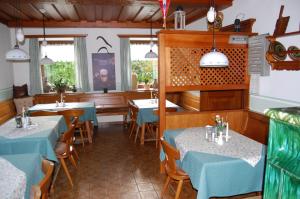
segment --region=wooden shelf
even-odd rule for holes
[[[300,61],[278,61],[274,62],[269,62],[271,65],[273,70],[300,70]]]
[[[240,29],[241,31],[239,32],[251,32],[252,34],[252,27],[256,20],[257,19],[251,18],[240,22]],[[232,24],[221,28],[220,31],[225,32],[235,32],[234,25],[235,24]]]

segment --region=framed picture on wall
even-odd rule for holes
[[[92,53],[92,58],[93,86],[95,91],[104,90],[116,90],[115,69],[115,57],[114,53]]]

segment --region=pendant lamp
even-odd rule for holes
[[[209,21],[213,19],[212,24],[213,22],[213,44],[212,48],[210,52],[203,55],[200,60],[200,67],[228,67],[229,63],[228,58],[222,53],[217,51],[216,47],[215,46],[215,30],[214,32],[215,26],[215,4],[215,0],[214,1],[214,6],[209,9],[207,16]],[[210,14],[208,13],[211,12]]]
[[[44,38],[42,42],[42,46],[46,47],[47,45],[47,40],[45,38],[45,19],[44,21],[45,15],[44,15],[46,11],[45,9],[40,9],[40,11],[43,15],[43,36]],[[45,57],[40,60],[40,64],[43,65],[52,64],[55,62],[52,59],[48,58],[46,54],[45,53]]]
[[[28,54],[23,50],[19,48],[19,42],[23,42],[24,40],[24,34],[21,26],[19,17],[16,17],[16,23],[17,27],[15,29],[15,35],[16,43],[13,49],[7,52],[6,55],[6,60],[9,61],[28,61],[30,58]],[[16,1],[16,3],[19,8],[18,10],[20,10],[20,6],[18,1]]]
[[[152,20],[151,18],[150,29],[150,51],[145,54],[145,58],[150,59],[158,58],[158,56],[154,51],[153,53],[152,49],[154,45],[152,37]]]

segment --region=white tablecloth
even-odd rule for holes
[[[158,108],[158,106],[159,100],[157,99],[142,99],[138,100],[133,100],[134,104],[139,108]],[[167,100],[166,101],[166,107],[174,107],[178,108],[179,106]]]
[[[26,174],[22,171],[17,168],[8,161],[5,159],[0,157],[0,198],[3,199],[20,199],[24,198],[25,194],[26,186]]]
[[[205,127],[198,127],[196,128],[190,128],[186,129],[179,135],[175,139],[176,147],[180,152],[180,156],[182,161],[187,151],[193,151],[206,153],[241,159],[245,161],[254,167],[258,163],[261,158],[262,148],[262,144],[259,143],[251,139],[233,131],[229,129],[229,136],[232,136],[227,143],[225,140],[223,145],[219,145],[214,142],[208,142],[205,138]]]

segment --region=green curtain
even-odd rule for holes
[[[121,73],[121,89],[122,91],[131,90],[131,63],[130,46],[130,42],[128,38],[120,38],[120,55]]]
[[[86,92],[90,91],[89,81],[88,72],[87,53],[86,42],[86,38],[84,37],[77,37],[75,38],[74,39],[74,49],[75,55],[76,79],[77,85],[76,85],[79,91],[83,91]]]
[[[29,66],[30,74],[29,73],[30,81],[30,87],[29,91],[30,95],[41,94],[42,92],[41,70],[40,63],[40,57],[39,42],[37,38],[33,38],[29,39],[29,50],[30,62]]]

